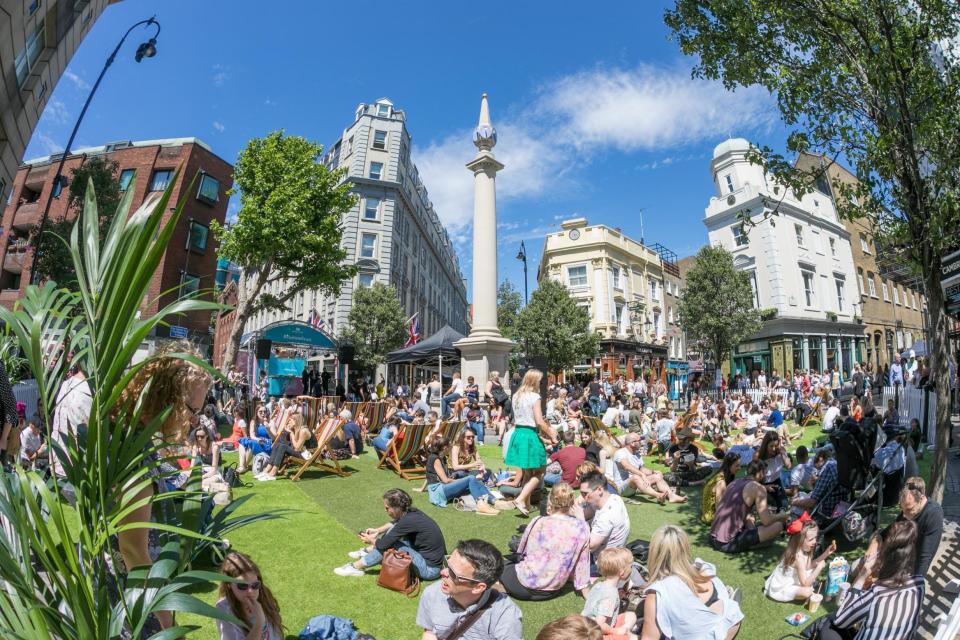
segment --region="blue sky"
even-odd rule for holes
[[[682,56],[662,22],[662,3],[485,2],[481,12],[463,3],[392,2],[334,3],[295,0],[271,10],[260,1],[125,0],[107,9],[84,41],[50,99],[25,156],[29,159],[61,150],[86,95],[110,51],[128,26],[155,13],[162,26],[156,57],[137,64],[132,55],[145,32],[135,30],[103,82],[79,132],[75,148],[112,141],[197,136],[231,163],[249,139],[279,128],[329,145],[351,122],[356,104],[387,96],[405,113],[414,143],[413,155],[439,215],[457,242],[465,277],[471,272],[472,177],[463,165],[474,156],[469,134],[477,121],[480,93],[487,91],[500,142],[494,151],[507,168],[498,176],[499,273],[522,290],[522,265],[515,258],[521,239],[527,243],[532,289],[545,233],[557,229],[560,220],[576,216],[617,227],[639,240],[642,209],[645,240],[664,244],[682,256],[693,254],[707,239],[702,213],[714,191],[708,167],[713,147],[731,134],[780,148],[785,134],[770,98],[759,88],[728,94],[716,83],[690,80],[691,60]]]

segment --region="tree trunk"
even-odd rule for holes
[[[924,266],[929,320],[929,329],[927,337],[927,348],[930,359],[930,374],[934,382],[937,404],[935,419],[935,448],[928,493],[932,500],[942,503],[945,487],[951,426],[949,380],[947,316],[944,312],[944,303],[943,294],[939,281],[941,260],[939,256],[933,256],[933,260]]]
[[[250,318],[252,307],[252,301],[260,291],[266,278],[264,270],[248,270],[241,271],[240,280],[238,284],[238,296],[233,325],[226,346],[221,367],[222,373],[226,374],[235,364],[246,322]],[[250,289],[252,283],[254,289]]]

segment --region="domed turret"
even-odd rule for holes
[[[743,138],[731,138],[719,144],[715,148],[713,154],[713,159],[715,160],[727,154],[734,152],[748,152],[751,146],[749,141]]]

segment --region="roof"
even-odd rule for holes
[[[194,137],[183,137],[179,138],[160,139],[139,141],[119,141],[97,146],[70,150],[70,156],[87,155],[96,155],[108,153],[116,150],[134,147],[149,147],[156,146],[169,147],[182,146],[188,144],[194,144],[214,153],[211,147],[198,138]],[[60,159],[63,152],[47,156],[24,161],[20,166],[38,166],[50,164]]]
[[[732,152],[745,152],[749,151],[751,146],[748,140],[741,138],[731,138],[719,144],[715,147],[713,154],[713,160]]]

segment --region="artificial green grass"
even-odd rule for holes
[[[382,640],[418,640],[423,632],[415,624],[417,600],[377,587],[375,569],[363,578],[346,578],[333,575],[333,568],[348,562],[347,552],[360,548],[357,531],[387,522],[380,495],[387,489],[400,486],[412,494],[415,505],[437,521],[444,533],[449,551],[463,538],[483,538],[504,550],[517,525],[528,521],[514,511],[491,517],[458,512],[451,506],[444,509],[430,505],[426,494],[411,491],[423,482],[406,482],[390,471],[377,469],[374,452],[368,451],[358,460],[347,460],[344,465],[354,473],[347,479],[311,471],[298,483],[282,480],[254,484],[253,488],[236,490],[236,496],[252,491],[258,496],[244,507],[252,510],[289,509],[285,519],[258,523],[232,533],[229,537],[234,548],[250,554],[260,566],[265,580],[278,600],[289,638],[294,637],[313,615],[330,614],[353,619],[360,630]],[[766,549],[731,556],[716,552],[708,546],[709,529],[699,522],[699,486],[683,490],[691,497],[687,504],[659,506],[652,502],[626,505],[631,518],[631,538],[649,539],[657,527],[669,523],[681,526],[690,535],[695,555],[716,565],[720,577],[726,584],[743,589],[742,607],[745,617],[739,637],[744,640],[769,640],[797,630],[785,622],[785,617],[802,609],[801,604],[781,604],[764,598],[762,584],[775,566],[786,544],[783,540]],[[564,615],[580,612],[584,601],[572,593],[543,603],[518,603],[523,612],[524,638],[533,638],[544,624]],[[503,468],[502,451],[490,437],[480,452],[491,469]],[[213,622],[184,616],[181,621],[203,626],[192,638],[217,639]],[[813,425],[793,446],[810,443],[822,433]],[[218,599],[215,590],[201,596],[212,603]],[[928,474],[929,455],[920,468]],[[852,561],[858,553],[843,554]]]

